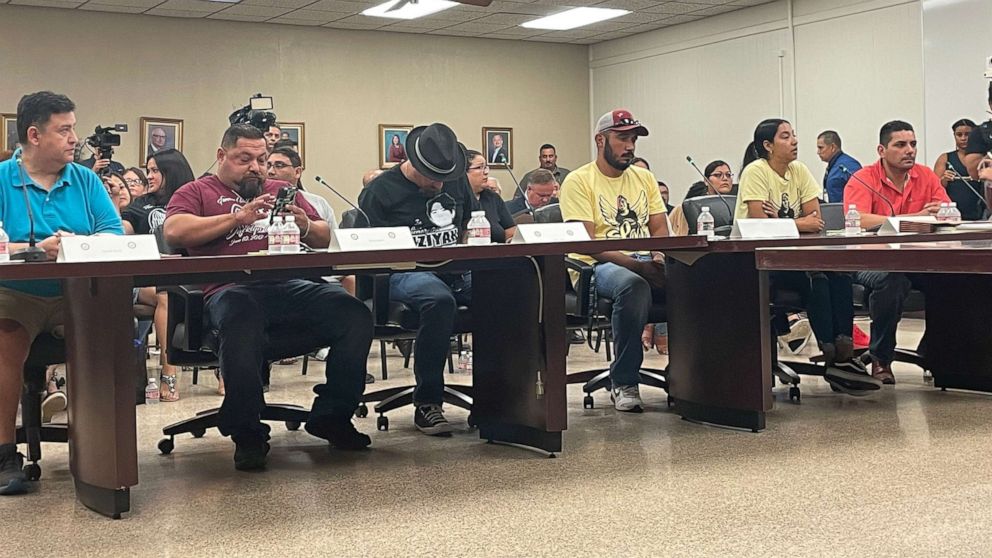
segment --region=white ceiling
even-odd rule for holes
[[[458,6],[427,17],[411,20],[399,20],[362,16],[360,12],[386,0],[242,0],[235,4],[195,0],[0,0],[0,4],[22,5],[186,18],[199,18],[348,29],[390,31],[395,32],[582,44],[592,44],[691,21],[772,1],[768,0],[694,0],[690,2],[654,0],[496,0],[488,7]],[[559,12],[569,7],[594,5],[632,10],[628,15],[569,31],[551,31],[522,28],[519,24],[537,17]]]

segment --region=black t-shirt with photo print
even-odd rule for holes
[[[134,199],[122,212],[122,219],[130,223],[134,230],[135,234],[153,234],[155,230],[159,228],[163,225],[166,215],[166,205],[160,205],[157,199],[154,195],[148,194]]]
[[[368,216],[372,227],[391,227],[402,226],[409,227],[417,247],[435,247],[455,245],[459,242],[471,213],[473,197],[465,180],[456,180],[445,183],[438,193],[426,193],[404,176],[397,165],[378,176],[359,195],[359,206]]]

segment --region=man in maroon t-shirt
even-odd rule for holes
[[[269,427],[259,420],[265,404],[261,378],[267,362],[306,353],[320,347],[331,347],[326,364],[326,383],[314,387],[316,396],[305,430],[341,449],[365,449],[372,440],[355,429],[350,419],[364,389],[367,359],[373,333],[372,317],[368,308],[337,285],[298,279],[207,286],[205,311],[210,328],[218,332],[218,357],[227,392],[219,413],[219,431],[235,440],[235,467],[240,470],[264,469],[269,448]],[[266,142],[261,131],[249,125],[232,125],[225,133],[217,155],[217,174],[186,184],[174,194],[168,206],[164,230],[166,241],[173,247],[185,249],[190,256],[244,255],[266,249],[269,218],[279,188],[289,184],[265,179]],[[297,196],[295,204],[288,207],[301,231],[301,240],[315,249],[329,246],[330,228],[302,196]]]

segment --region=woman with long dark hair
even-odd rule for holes
[[[963,161],[967,153],[968,139],[973,129],[978,127],[973,120],[962,119],[951,125],[955,142],[955,150],[940,155],[934,166],[934,171],[940,179],[941,183],[945,188],[949,197],[957,206],[965,220],[978,220],[983,218],[986,209],[981,200],[984,195],[981,181],[971,179]]]
[[[167,149],[156,153],[148,158],[146,164],[148,184],[147,193],[132,201],[122,214],[123,223],[126,234],[153,234],[163,225],[166,214],[166,208],[173,194],[182,186],[194,180],[193,171],[182,153],[174,149]],[[139,288],[138,302],[155,307],[154,322],[156,337],[160,346],[160,359],[162,368],[160,376],[160,400],[164,402],[173,402],[179,400],[176,370],[168,361],[167,354],[168,341],[167,336],[168,310],[166,293],[157,293],[154,287]]]
[[[516,225],[499,194],[486,187],[489,176],[489,167],[482,153],[474,150],[466,150],[466,178],[477,202],[474,209],[480,209],[485,211],[486,217],[490,224],[491,240],[496,243],[505,243],[511,240],[516,230]]]
[[[794,220],[799,231],[805,233],[820,233],[825,226],[820,216],[819,198],[823,192],[806,166],[798,160],[798,140],[789,122],[781,119],[770,119],[761,122],[754,131],[754,137],[745,154],[745,166],[740,181],[736,219],[759,219],[774,218]],[[824,376],[834,389],[854,395],[861,395],[868,391],[880,389],[882,383],[868,374],[865,368],[853,353],[853,306],[852,279],[850,274],[830,272],[771,272],[768,277],[772,290],[785,289],[798,292],[806,308],[810,323],[827,366]],[[787,324],[775,324],[780,333],[788,332]]]

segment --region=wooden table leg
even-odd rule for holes
[[[542,289],[538,287],[536,270],[530,260],[523,260],[521,265],[497,269],[483,269],[473,272],[473,418],[480,428],[480,437],[488,440],[523,445],[556,454],[562,450],[562,432],[566,429],[567,413],[565,372],[564,263],[561,256],[535,258],[539,264]],[[543,395],[538,390],[538,369],[543,383]],[[543,308],[543,324],[538,323],[538,308]]]
[[[92,279],[68,279],[63,281],[66,304],[66,323],[70,469],[74,477],[78,500],[91,510],[116,519],[130,510],[129,487],[137,484],[137,474],[133,324],[131,297],[132,279],[127,277]]]
[[[992,392],[992,321],[989,314],[992,309],[992,275],[931,274],[926,276],[926,333],[925,362],[933,375],[935,387]]]
[[[674,400],[676,412],[690,420],[759,431],[765,427],[765,412],[772,408],[770,341],[770,322],[767,278],[756,270],[753,252],[709,253],[690,263],[692,254],[684,261],[667,258],[668,293],[667,297],[670,361],[668,372],[669,393]]]

